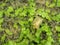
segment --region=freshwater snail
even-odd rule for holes
[[[39,27],[42,23],[43,19],[41,17],[37,16],[36,15],[35,19],[34,19],[32,24],[34,29],[38,29]]]

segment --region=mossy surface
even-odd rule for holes
[[[0,45],[60,45],[60,0],[0,0]]]

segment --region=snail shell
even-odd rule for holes
[[[38,29],[41,24],[42,24],[42,20],[43,20],[41,17],[37,16],[36,17],[33,21],[33,27],[34,29]]]

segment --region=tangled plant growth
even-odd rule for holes
[[[0,45],[60,45],[60,0],[0,0]]]

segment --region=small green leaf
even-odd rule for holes
[[[0,25],[3,21],[3,18],[0,18]]]
[[[18,28],[18,27],[16,23],[14,23],[14,26],[17,30]]]
[[[48,13],[46,12],[41,12],[41,16],[44,18],[49,19],[47,20],[51,20],[51,19]]]
[[[3,15],[3,11],[0,11],[0,19]]]
[[[19,45],[28,45],[28,42],[30,42],[26,39],[25,39],[21,42],[16,44]]]
[[[49,13],[50,13],[50,9],[46,9],[46,12]]]
[[[12,35],[13,33],[8,29],[5,30],[5,31],[8,35]]]
[[[32,22],[33,21],[33,17],[30,17],[28,21]]]
[[[58,21],[59,23],[60,19],[60,14],[59,14],[55,16],[52,16],[52,20]]]
[[[4,34],[1,38],[2,43],[5,39],[6,35],[7,34]]]
[[[46,2],[46,6],[48,7],[49,6],[49,2],[47,0]]]
[[[9,6],[7,10],[7,12],[12,12],[13,11],[13,7],[11,6]]]
[[[51,8],[55,7],[55,3],[53,3],[48,6]]]
[[[15,14],[16,16],[22,12],[23,10],[23,8],[19,8],[15,10]]]
[[[57,0],[57,7],[60,7],[60,0]]]
[[[56,30],[60,32],[60,26],[55,26]]]
[[[18,45],[13,41],[9,40],[7,43],[7,45]]]

